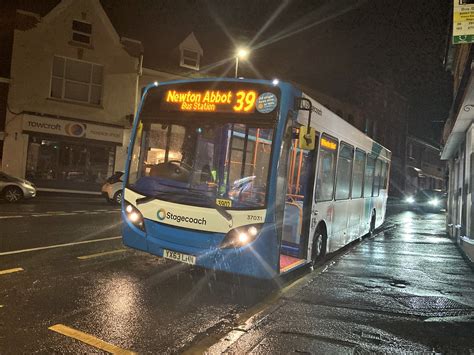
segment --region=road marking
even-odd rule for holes
[[[19,215],[14,215],[12,216],[0,216],[0,219],[5,219],[16,218],[20,218],[25,216]]]
[[[50,214],[54,214],[63,213],[66,211],[48,211],[45,213]]]
[[[82,241],[70,243],[60,244],[42,247],[32,248],[27,249],[19,250],[4,252],[0,252],[0,256],[16,254],[29,252],[42,250],[71,246],[83,244],[92,243],[111,240],[118,239],[122,239],[121,235],[116,237],[111,237],[98,239]]]
[[[49,214],[34,214],[30,216],[34,217],[38,217],[49,216],[53,216]]]
[[[57,213],[54,215],[51,216],[60,216],[73,215],[77,215],[77,213],[69,212],[65,212],[61,213]]]
[[[75,329],[66,326],[61,324],[57,324],[47,328],[58,333],[75,339],[101,350],[114,354],[127,355],[136,354],[136,353],[116,346],[106,342],[91,335]]]
[[[75,210],[77,211],[73,211],[71,212],[78,213],[84,213],[89,211],[87,210]]]
[[[99,253],[83,256],[76,257],[78,258],[76,259],[84,260],[98,257],[112,254],[121,253],[127,251],[127,249],[118,249],[116,250],[115,250]]]
[[[17,272],[24,271],[24,269],[22,268],[11,268],[13,269],[0,270],[0,275],[8,274]]]

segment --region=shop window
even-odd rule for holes
[[[27,158],[26,173],[27,178],[41,187],[48,187],[68,189],[82,189],[92,191],[96,191],[114,171],[115,155],[115,149],[113,146],[60,140],[47,137],[32,135],[29,142]]]
[[[73,20],[72,25],[72,40],[75,42],[91,45],[92,26],[91,24],[83,21]]]
[[[91,63],[58,56],[53,56],[53,62],[50,97],[54,98],[63,99],[92,104],[96,105],[100,105],[101,101],[103,82],[103,66]]]

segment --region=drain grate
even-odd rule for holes
[[[473,308],[444,297],[428,296],[404,296],[396,298],[399,303],[411,310],[411,314],[422,316],[437,317],[457,316],[470,314],[474,312]]]

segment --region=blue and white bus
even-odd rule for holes
[[[282,82],[275,84],[269,81],[240,79],[200,79],[155,83],[146,88],[134,122],[126,169],[123,208],[123,243],[130,247],[173,260],[212,269],[260,278],[272,278],[308,264],[319,262],[326,254],[334,251],[370,232],[382,224],[385,216],[391,153],[386,149],[292,85]]]

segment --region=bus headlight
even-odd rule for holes
[[[406,198],[405,201],[410,204],[414,203],[415,201],[415,199],[411,196],[410,196]]]
[[[435,198],[433,200],[432,198],[429,202],[429,204],[433,206],[437,206],[439,204],[439,200]]]
[[[261,230],[262,224],[256,224],[254,225],[249,225],[236,228],[229,231],[225,237],[221,244],[221,248],[238,248],[246,245],[254,241],[257,237]]]
[[[143,216],[139,210],[129,203],[125,201],[125,213],[127,218],[130,222],[131,223],[138,228],[143,231],[145,231],[144,221]]]

